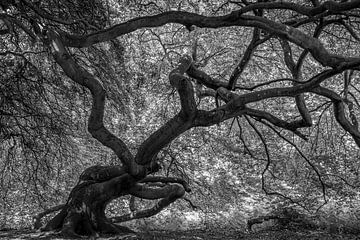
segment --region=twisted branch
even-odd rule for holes
[[[181,59],[179,66],[172,71],[169,75],[170,84],[176,89],[180,97],[181,109],[177,115],[176,115],[166,123],[159,129],[149,136],[140,146],[137,154],[135,158],[137,163],[142,164],[149,163],[161,149],[182,133],[191,128],[192,127],[192,123],[197,111],[194,95],[194,90],[191,81],[183,75],[188,69],[192,63],[191,57],[187,56]]]
[[[135,163],[134,158],[125,143],[113,134],[105,127],[103,122],[106,96],[106,93],[104,88],[98,79],[97,79],[90,73],[78,64],[75,61],[64,46],[58,33],[52,30],[47,30],[47,36],[51,45],[53,54],[55,60],[62,68],[67,76],[77,83],[89,89],[93,99],[91,111],[88,121],[88,130],[92,136],[106,146],[113,150],[117,156],[128,169],[132,176],[144,175],[145,169]]]
[[[130,194],[134,196],[139,197],[145,199],[158,199],[163,198],[157,202],[154,206],[148,209],[142,210],[136,210],[128,214],[121,216],[110,218],[114,222],[123,222],[135,219],[150,217],[160,212],[166,207],[175,201],[180,198],[185,194],[185,190],[181,185],[175,184],[169,184],[163,187],[159,188],[152,188],[144,185],[138,184],[130,190]]]

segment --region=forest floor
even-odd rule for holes
[[[344,234],[332,234],[324,231],[296,230],[289,230],[285,229],[279,230],[264,230],[253,233],[246,233],[228,230],[219,230],[214,229],[210,230],[176,231],[157,231],[145,232],[120,236],[102,236],[95,239],[100,240],[235,240],[239,239],[244,240],[304,240],[302,239],[311,240],[335,240],[356,239],[360,239],[360,235]],[[68,238],[63,238],[55,233],[48,233],[36,232],[32,230],[12,230],[8,231],[0,231],[0,239],[41,239],[46,240],[51,239],[55,239],[59,240]]]

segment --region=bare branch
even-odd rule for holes
[[[237,125],[238,123],[239,133],[239,138],[242,143],[244,148],[244,152],[245,154],[249,154],[253,159],[257,159],[256,158],[252,152],[247,145],[245,140],[243,136],[243,128],[240,123],[239,118],[240,117],[236,117]]]
[[[201,209],[201,208],[193,203],[192,202],[191,200],[185,197],[180,198],[182,199],[189,203],[193,210]]]
[[[21,29],[33,39],[36,39],[36,37],[34,33],[20,21],[17,19],[7,14],[1,13],[0,14],[0,19],[2,19],[5,23],[9,29],[1,30],[5,33],[3,34],[15,32],[14,31],[14,26],[13,28],[12,24],[19,27]]]
[[[227,82],[218,80],[213,78],[201,70],[197,68],[192,64],[189,68],[187,72],[188,75],[193,78],[199,81],[199,83],[203,84],[205,86],[214,90],[216,90],[219,88],[223,88],[227,89],[228,88],[228,84]],[[247,86],[240,85],[236,84],[233,90],[245,90],[252,91],[256,89],[257,88],[272,84],[274,83],[286,81],[290,81],[296,83],[301,83],[301,82],[291,78],[279,78],[281,79],[276,79],[262,83],[247,87]],[[209,91],[207,95],[212,95]]]
[[[29,1],[23,0],[21,1],[37,14],[42,17],[50,20],[61,24],[68,25],[72,24],[75,22],[68,21],[54,17],[55,16],[50,13],[49,13],[44,10],[39,8],[34,4],[27,2]]]
[[[285,195],[281,193],[274,191],[269,192],[267,188],[266,187],[265,179],[265,175],[269,168],[271,163],[271,159],[268,147],[266,142],[264,138],[261,133],[256,127],[250,120],[246,115],[245,117],[250,126],[253,128],[257,135],[260,139],[264,147],[266,155],[267,162],[262,172],[262,179],[261,177],[262,185],[262,190],[268,195],[272,195],[279,196],[290,201],[291,202],[296,204],[306,209],[306,206],[305,206],[298,201],[294,201],[292,198]]]
[[[298,94],[311,91],[314,87],[318,86],[321,82],[339,73],[339,70],[326,70],[303,83],[296,86],[291,87],[275,88],[271,88],[254,92],[239,95],[232,93],[232,99],[225,104],[211,111],[205,111],[199,110],[194,121],[194,126],[209,126],[220,122],[233,117],[242,115],[246,111],[245,106],[246,104],[251,103],[270,98],[277,97],[292,97]]]
[[[287,41],[283,40],[280,40],[283,49],[285,62],[287,67],[290,71],[291,73],[293,78],[299,81],[301,79],[301,75],[300,68],[297,68],[297,64],[295,64],[292,54],[292,51],[290,45]],[[312,126],[312,121],[310,113],[307,107],[305,101],[303,93],[295,96],[295,101],[299,112],[302,119],[298,122],[298,124],[304,127],[308,127]],[[293,82],[294,86],[296,85],[296,82]],[[298,60],[301,61],[301,59]]]
[[[281,2],[276,2],[256,3],[250,4],[240,9],[237,13],[241,14],[258,9],[284,9],[291,10],[300,14],[308,16],[314,16],[320,14],[324,12],[329,11],[333,13],[349,10],[360,5],[359,1],[354,1],[342,3],[338,3],[333,1],[327,1],[320,5],[314,1],[315,8],[305,6],[293,3]]]
[[[309,51],[317,61],[319,61],[322,65],[334,68],[351,68],[360,64],[360,58],[354,58],[341,56],[333,54],[326,50],[319,40],[304,33],[296,28],[258,16],[243,15],[242,10],[234,11],[227,15],[222,16],[210,17],[192,13],[177,11],[171,11],[152,16],[135,18],[107,29],[83,36],[67,35],[62,36],[64,42],[66,46],[81,47],[85,47],[100,42],[104,42],[145,27],[156,27],[171,23],[178,23],[188,27],[192,25],[203,28],[216,28],[234,26],[242,26],[255,27],[266,31],[271,34],[284,38]],[[309,14],[314,15],[328,11],[328,13],[337,13],[341,11],[346,11],[359,6],[360,0],[354,0],[354,1],[342,3],[327,2],[311,10]],[[308,9],[303,13],[308,12]]]
[[[296,129],[300,128],[304,126],[298,121],[289,122],[282,120],[271,114],[267,112],[249,108],[246,108],[245,114],[253,117],[259,120],[261,119],[265,119],[269,122],[278,127],[291,131],[304,140],[308,140],[306,136]]]
[[[340,24],[344,26],[346,30],[350,33],[352,37],[358,41],[360,41],[360,38],[353,28],[348,24],[344,21],[342,20],[338,22],[340,23]]]
[[[268,192],[265,185],[265,175],[269,168],[271,163],[271,159],[269,151],[268,146],[262,134],[250,120],[245,114],[245,119],[246,119],[248,123],[252,128],[260,139],[264,147],[265,152],[267,161],[265,167],[262,172],[262,187],[263,191],[267,194],[272,194]]]
[[[334,114],[337,121],[342,127],[345,130],[352,136],[356,144],[360,147],[360,132],[355,125],[352,124],[346,117],[344,103],[343,99],[336,93],[328,89],[319,86],[319,87],[312,89],[311,91],[315,93],[328,98],[332,101],[334,109]]]
[[[245,69],[252,56],[253,52],[255,51],[256,47],[268,40],[271,37],[267,37],[265,38],[260,40],[260,31],[258,28],[254,28],[253,32],[253,36],[251,41],[247,48],[246,49],[239,63],[232,73],[229,79],[228,84],[228,89],[233,90],[235,90],[236,82],[239,77],[241,74]]]
[[[326,192],[326,187],[321,175],[319,171],[306,155],[300,150],[298,146],[291,141],[289,140],[285,137],[278,131],[270,125],[265,123],[263,123],[267,126],[274,132],[282,139],[286,141],[288,143],[295,148],[295,149],[308,164],[315,173],[321,185],[324,202],[323,204],[319,206],[318,210],[327,203]]]

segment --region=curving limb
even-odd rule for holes
[[[214,109],[215,110],[209,111],[199,110],[194,121],[194,126],[208,126],[216,124],[225,120],[231,118],[242,115],[246,112],[246,104],[255,102],[275,97],[293,97],[304,92],[308,92],[312,89],[317,86],[322,82],[331,77],[335,75],[342,71],[336,69],[329,69],[322,72],[314,76],[307,81],[295,86],[290,87],[276,88],[270,88],[253,92],[238,95],[234,93],[229,92],[230,99],[226,104]],[[221,90],[225,92],[225,89]]]
[[[162,187],[149,187],[143,184],[138,184],[128,191],[133,195],[140,198],[153,200],[162,198],[154,206],[148,209],[140,210],[136,210],[128,214],[122,216],[116,217],[111,218],[112,222],[123,222],[135,219],[150,217],[158,213],[175,201],[180,198],[185,194],[185,189],[181,185],[174,183],[168,184]]]
[[[239,77],[245,69],[249,62],[253,54],[257,47],[271,38],[271,35],[267,36],[262,39],[260,37],[261,30],[260,29],[255,27],[253,30],[252,38],[243,55],[240,60],[240,61],[230,76],[228,83],[228,89],[231,90],[235,90],[236,83]],[[254,14],[257,16],[262,16],[264,11],[260,8],[256,8],[258,9],[253,9]],[[246,7],[245,7],[241,9],[244,10]],[[248,7],[252,5],[248,5],[247,7]]]
[[[314,89],[313,88],[312,92],[328,98],[332,101],[334,110],[334,114],[335,118],[345,131],[346,131],[351,135],[358,147],[360,147],[360,132],[357,126],[347,119],[345,112],[345,104],[343,99],[338,94],[333,91],[323,87],[318,87]]]
[[[184,179],[175,177],[154,176],[147,176],[147,177],[141,180],[140,183],[153,183],[157,182],[164,183],[176,183],[181,184],[186,192],[191,192],[191,190],[189,184]]]
[[[326,49],[327,43],[323,43],[318,39],[328,26],[337,25],[346,32],[348,38],[358,40],[358,31],[352,21],[360,16],[353,14],[360,6],[360,0],[342,1],[310,1],[313,3],[277,1],[249,1],[229,2],[222,5],[214,15],[210,15],[181,11],[169,11],[150,16],[136,17],[105,29],[81,27],[84,22],[92,20],[74,17],[67,19],[49,9],[56,3],[43,1],[36,5],[34,1],[24,0],[20,1],[8,1],[0,16],[3,23],[0,30],[0,35],[5,36],[4,44],[20,37],[27,40],[20,40],[13,47],[22,44],[34,49],[42,47],[36,41],[43,42],[45,51],[53,54],[56,63],[70,79],[90,91],[92,99],[92,104],[88,121],[88,130],[92,136],[115,153],[120,161],[116,166],[92,166],[82,173],[77,184],[72,190],[65,205],[48,210],[36,216],[36,222],[49,212],[60,210],[58,214],[45,226],[45,230],[60,230],[64,233],[77,237],[81,234],[95,236],[99,233],[118,233],[124,231],[105,216],[106,205],[112,200],[125,195],[132,195],[130,207],[132,213],[112,219],[117,222],[146,217],[156,214],[190,190],[189,183],[179,178],[147,175],[159,171],[157,154],[177,137],[191,128],[214,125],[231,118],[238,121],[238,116],[243,116],[258,135],[267,155],[268,164],[263,173],[264,177],[270,163],[270,146],[250,118],[254,119],[279,132],[276,127],[290,131],[303,139],[307,137],[299,130],[312,125],[312,117],[308,108],[308,104],[303,97],[304,93],[312,93],[330,99],[334,107],[335,118],[344,130],[352,136],[356,143],[360,148],[360,134],[353,106],[349,101],[359,97],[348,90],[352,83],[349,79],[345,80],[344,97],[325,87],[329,78],[332,84],[338,80],[335,76],[346,71],[360,70],[360,58],[333,53],[333,49]],[[78,52],[80,48],[91,47],[95,44],[112,41],[116,38],[140,29],[164,26],[168,24],[178,24],[177,29],[212,28],[252,28],[252,38],[235,69],[229,73],[225,62],[220,76],[230,73],[227,79],[216,79],[205,71],[206,67],[212,67],[212,61],[201,69],[190,56],[180,58],[179,65],[169,73],[168,80],[179,96],[180,108],[175,115],[145,140],[133,153],[126,144],[105,126],[104,117],[107,94],[101,81],[83,64],[77,62],[73,54]],[[280,39],[285,64],[283,69],[279,66],[280,73],[271,74],[273,70],[269,71],[269,76],[281,76],[286,68],[291,72],[290,78],[245,80],[252,83],[249,87],[237,83],[260,44],[265,44],[264,49],[266,53],[272,43],[267,45],[266,41],[271,38]],[[269,99],[283,97],[294,99],[301,119],[293,121],[284,119],[257,103]],[[194,82],[199,85],[199,96],[212,96],[225,102],[209,110],[209,105],[197,104],[195,100]],[[136,210],[133,203],[134,196],[158,201],[151,209]],[[321,72],[314,73],[318,68],[302,70],[302,66],[307,59],[323,66]],[[7,49],[0,55],[21,55],[26,59],[28,52],[19,50]],[[196,59],[202,51],[195,52],[199,42],[195,41],[193,45],[193,55]],[[288,17],[277,17],[275,9],[283,11]],[[232,11],[225,8],[226,4],[233,4],[238,8]],[[240,138],[248,153],[251,153],[240,133]],[[295,59],[296,51],[300,47],[299,58]],[[12,115],[8,110],[0,110],[6,115]],[[269,70],[259,65],[255,67],[264,71]],[[224,57],[220,56],[216,61],[223,61]],[[206,42],[205,46],[212,46],[213,43]],[[81,35],[71,34],[71,32],[84,33]],[[217,16],[222,11],[231,11]],[[200,41],[209,41],[206,37]],[[350,118],[346,115],[350,109]],[[112,51],[112,47],[105,51]],[[118,57],[123,53],[116,53]]]
[[[299,63],[302,61],[301,58],[298,60],[298,64],[295,63],[290,45],[287,41],[283,40],[281,40],[281,45],[283,49],[284,55],[285,64],[291,73],[292,77],[296,80],[299,81],[301,78],[301,71],[300,73],[301,66]],[[306,105],[305,99],[304,98],[304,94],[300,94],[295,96],[295,102],[301,117],[297,124],[302,127],[308,127],[312,126],[312,121],[310,113]],[[298,84],[298,83],[294,81],[293,83],[294,85]]]
[[[299,131],[298,130],[298,129],[303,127],[303,125],[298,121],[287,122],[287,121],[280,119],[270,113],[264,111],[248,108],[246,108],[244,113],[257,119],[258,120],[264,119],[266,120],[275,126],[291,131],[298,136],[304,140],[307,140],[307,137]]]
[[[192,127],[192,122],[197,112],[196,102],[194,96],[194,90],[191,81],[184,74],[192,64],[192,60],[190,56],[185,56],[180,61],[179,66],[172,71],[169,75],[170,84],[176,89],[179,95],[181,104],[181,109],[177,115],[176,115],[166,123],[159,129],[152,134],[141,144],[135,157],[136,162],[143,165],[149,163],[156,155],[159,151],[179,135]]]
[[[293,27],[285,24],[276,22],[259,16],[255,16],[244,14],[257,8],[256,7],[251,9],[234,11],[226,15],[220,16],[210,17],[188,12],[178,11],[171,11],[152,16],[142,17],[135,18],[126,22],[118,24],[110,28],[95,32],[95,33],[82,36],[63,34],[62,39],[66,46],[77,47],[86,47],[100,42],[104,42],[125,34],[132,32],[136,30],[148,27],[158,27],[170,23],[177,23],[186,26],[195,26],[203,28],[216,28],[234,26],[242,26],[259,28],[269,33],[283,38],[305,49],[311,53],[314,58],[324,66],[336,68],[340,65],[350,67],[359,65],[360,59],[342,56],[330,53],[317,38],[312,37]],[[324,14],[331,15],[360,6],[360,0],[354,0],[350,2],[338,3],[332,1],[321,4],[319,7],[311,8],[303,8],[301,5],[293,4],[296,8],[298,13],[303,14],[310,11],[312,16]],[[281,6],[275,6],[279,3],[273,3],[271,8],[276,9],[281,9]],[[305,11],[298,10],[302,8],[307,10]],[[262,9],[259,4],[258,9]]]
[[[103,144],[113,150],[118,157],[134,176],[143,174],[145,170],[135,162],[133,156],[124,142],[113,134],[105,127],[103,122],[105,106],[106,94],[105,90],[101,83],[91,74],[79,65],[72,57],[62,42],[60,35],[56,32],[49,29],[47,32],[47,36],[49,40],[54,57],[56,61],[62,68],[67,76],[77,83],[87,88],[91,92],[93,100],[91,111],[88,122],[88,130],[94,138],[98,140]]]

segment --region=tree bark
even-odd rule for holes
[[[130,229],[116,225],[109,220],[105,215],[105,210],[108,203],[112,200],[128,193],[129,189],[135,185],[136,181],[131,175],[117,168],[95,166],[87,169],[84,172],[81,176],[79,182],[72,190],[66,204],[62,209],[42,230],[48,231],[53,230],[60,230],[64,235],[77,237],[81,235],[97,235],[97,233],[127,233],[132,232]],[[106,175],[104,169],[108,169],[110,173],[116,173],[116,175]],[[84,173],[87,177],[90,175],[94,178],[84,178]]]
[[[291,25],[280,23],[261,17],[261,14],[255,14],[266,8],[288,9],[311,17],[320,13],[329,14],[338,11],[350,9],[359,5],[360,1],[352,1],[352,3],[326,3],[314,8],[303,7],[297,4],[279,3],[261,3],[253,4],[223,16],[209,17],[197,14],[178,11],[172,11],[148,17],[139,17],[92,34],[83,36],[70,35],[63,32],[50,29],[43,30],[43,41],[51,47],[54,58],[67,76],[90,91],[92,98],[92,105],[88,125],[88,130],[92,136],[115,153],[121,162],[122,166],[94,166],[86,169],[80,177],[78,184],[72,190],[66,204],[56,216],[45,226],[42,230],[59,230],[68,236],[95,235],[102,233],[122,233],[131,231],[112,223],[152,216],[185,194],[189,189],[186,182],[173,178],[147,177],[148,172],[155,172],[159,169],[154,166],[154,162],[160,150],[181,134],[194,127],[213,125],[234,117],[246,115],[266,120],[276,126],[292,131],[305,139],[297,129],[311,125],[311,117],[301,94],[311,92],[328,97],[333,101],[335,116],[342,127],[352,135],[356,142],[360,147],[360,132],[346,119],[343,103],[334,94],[319,87],[322,82],[348,69],[358,67],[360,59],[331,54],[315,36],[311,37]],[[139,147],[137,152],[134,156],[124,142],[108,130],[104,123],[106,92],[100,81],[84,67],[80,66],[72,56],[69,47],[86,47],[94,44],[111,40],[117,37],[144,27],[158,27],[169,23],[177,23],[187,26],[214,28],[233,26],[255,27],[253,39],[237,69],[232,74],[229,82],[215,80],[194,66],[191,57],[182,58],[178,67],[169,74],[169,80],[172,87],[176,89],[180,99],[181,109],[176,115],[146,139]],[[269,88],[242,94],[230,91],[238,88],[236,81],[247,65],[256,46],[266,39],[260,39],[260,30],[283,39],[284,59],[295,80],[293,86]],[[276,97],[295,97],[302,120],[287,122],[267,112],[249,108],[248,104]],[[130,209],[132,213],[109,220],[105,214],[106,205],[114,199],[128,194],[137,197],[154,200],[160,199],[153,208],[142,210]],[[296,64],[293,58],[289,41],[304,49],[304,55],[308,53],[323,66],[330,67],[306,81],[298,83],[302,58]],[[225,101],[224,105],[208,110],[199,110],[194,97],[192,78],[185,77],[185,73],[200,83],[216,92],[216,96]],[[254,10],[255,15],[244,14]]]
[[[140,181],[129,174],[124,169],[117,166],[92,166],[84,171],[81,175],[78,184],[73,188],[65,205],[56,207],[37,216],[37,224],[43,216],[56,210],[62,210],[50,220],[41,230],[44,231],[60,231],[63,235],[73,237],[79,237],[85,235],[97,236],[99,234],[113,234],[134,233],[129,228],[117,225],[113,222],[122,222],[140,218],[153,216],[184,195],[185,191],[190,192],[189,184],[182,179],[171,177],[160,177],[155,176],[145,178]],[[131,213],[109,219],[105,214],[106,207],[112,200],[128,194],[145,199],[154,200],[160,199],[152,208],[143,210],[136,210],[132,205]]]

